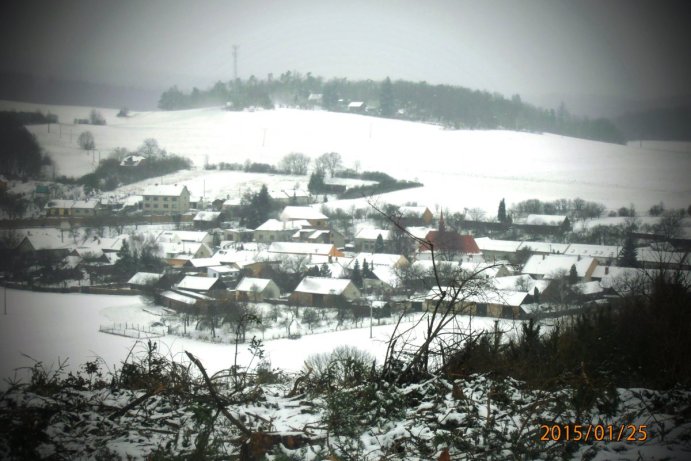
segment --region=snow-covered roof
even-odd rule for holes
[[[434,228],[421,226],[412,226],[410,227],[406,227],[406,231],[410,233],[413,237],[421,239],[425,239],[429,232],[435,230]]]
[[[285,230],[289,231],[302,229],[304,227],[309,227],[310,225],[308,221],[304,220],[280,221],[275,219],[269,219],[254,230],[256,231],[281,231]]]
[[[579,256],[561,255],[551,254],[549,255],[534,255],[530,257],[524,266],[522,272],[525,274],[532,274],[541,275],[548,278],[556,276],[560,272],[564,272],[568,276],[571,266],[575,265],[577,273],[579,277],[584,277],[588,268],[593,264],[594,260],[592,257],[581,257],[579,261]]]
[[[263,292],[272,281],[271,279],[256,278],[250,277],[244,277],[238,284],[235,289],[236,291],[249,292],[256,291]]]
[[[309,198],[311,195],[309,191],[301,189],[281,189],[279,190],[272,190],[268,191],[270,197],[274,199]]]
[[[396,254],[376,253],[358,253],[351,262],[348,267],[352,268],[356,260],[358,261],[360,268],[362,268],[365,260],[367,261],[369,266],[382,266],[391,267],[403,261],[403,262],[407,261],[404,256]]]
[[[601,245],[585,244],[570,244],[567,249],[563,254],[570,255],[590,256],[604,258],[610,258],[614,259],[618,257],[621,249],[619,246]]]
[[[193,258],[189,261],[191,265],[196,268],[204,268],[216,266],[220,264],[218,259],[212,257],[209,258]]]
[[[374,266],[371,270],[378,279],[383,282],[393,287],[397,287],[400,281],[399,277],[393,269],[392,267],[382,266]]]
[[[403,206],[399,207],[400,213],[404,216],[413,217],[417,217],[421,218],[425,212],[429,210],[429,208],[424,206]]]
[[[158,184],[156,185],[148,186],[142,193],[143,196],[173,196],[177,197],[181,196],[184,191],[188,189],[183,185],[166,185]]]
[[[159,250],[159,255],[163,257],[175,257],[179,259],[195,259],[195,256],[199,253],[203,246],[208,248],[205,243],[201,243],[182,241],[184,242],[159,242],[157,243]]]
[[[563,254],[568,248],[570,244],[555,243],[549,242],[525,241],[520,245],[519,249],[523,249],[529,247],[531,251],[536,252],[542,253],[559,254]]]
[[[154,273],[146,272],[137,272],[128,280],[127,284],[138,285],[143,285],[141,286],[152,284],[158,281],[162,278],[163,274]]]
[[[356,239],[376,240],[380,234],[385,242],[386,241],[391,239],[391,231],[386,229],[362,228],[355,236]]]
[[[546,279],[536,280],[527,274],[520,274],[522,275],[517,275],[501,277],[490,279],[490,282],[495,289],[503,291],[524,291],[518,287],[520,286],[525,288],[525,292],[531,295],[536,287],[540,293],[550,285],[551,281]]]
[[[558,226],[562,225],[567,218],[563,215],[553,215],[533,214],[529,214],[525,219],[522,224],[531,225],[537,225]]]
[[[572,285],[572,289],[577,292],[581,294],[587,295],[600,293],[604,291],[603,287],[599,281],[591,281],[589,282],[582,282]]]
[[[59,229],[49,228],[42,229],[38,228],[32,228],[34,229],[18,230],[18,233],[22,234],[23,233],[35,250],[49,250],[68,249],[76,245],[67,232],[64,237]]]
[[[239,269],[231,267],[227,265],[216,265],[212,266],[208,266],[206,270],[211,271],[221,274],[226,274],[239,272]]]
[[[240,206],[243,200],[239,197],[235,197],[237,198],[232,198],[228,199],[223,202],[222,207]]]
[[[649,247],[637,248],[637,261],[656,264],[681,264],[679,263],[691,264],[691,259],[687,253],[680,252],[664,251],[659,250]]]
[[[298,292],[329,295],[341,295],[351,282],[349,279],[338,279],[318,277],[308,277],[303,278],[303,279],[294,291]]]
[[[192,242],[198,243],[202,242],[209,237],[209,233],[205,231],[192,231],[170,230],[161,232],[158,236],[157,241],[162,242],[179,242],[177,241]]]
[[[186,289],[193,290],[206,291],[212,288],[212,287],[219,279],[211,277],[193,276],[185,276],[179,283],[177,286],[178,289]]]
[[[366,104],[362,101],[353,101],[348,104],[348,108],[361,108]]]
[[[465,303],[476,303],[495,304],[507,306],[520,306],[528,295],[527,292],[507,290],[488,290],[481,293],[476,293],[465,295],[461,292],[457,297],[457,301]],[[430,300],[440,299],[442,291],[447,293],[444,299],[451,300],[455,289],[448,287],[434,287],[427,294],[425,299]]]
[[[145,157],[137,155],[128,155],[121,161],[120,165],[123,166],[138,166],[141,161],[145,160]]]
[[[511,253],[516,252],[521,245],[522,241],[500,240],[494,240],[488,237],[480,237],[475,239],[475,241],[478,246],[483,252],[486,251],[511,252]]]
[[[301,220],[326,220],[329,218],[314,208],[305,206],[286,206],[279,216],[282,221]]]
[[[334,244],[325,244],[302,242],[272,242],[268,249],[268,252],[273,253],[298,254],[314,254],[327,255],[332,252],[334,248]]]
[[[219,212],[205,211],[201,211],[197,213],[193,219],[193,221],[202,222],[210,222],[214,221],[218,219],[221,213]]]
[[[188,296],[172,291],[168,290],[161,293],[160,296],[164,298],[170,299],[190,305],[194,305],[197,301],[194,297]]]

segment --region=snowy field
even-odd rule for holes
[[[250,112],[228,112],[213,108],[166,112],[139,112],[126,119],[117,118],[113,109],[101,109],[108,124],[104,126],[72,126],[74,117],[86,117],[91,108],[41,105],[0,101],[0,110],[42,110],[57,114],[64,126],[35,125],[29,128],[57,163],[57,174],[80,175],[94,170],[93,156],[79,150],[76,141],[78,134],[86,130],[92,131],[102,158],[116,147],[137,148],[145,138],[154,138],[168,151],[189,157],[199,169],[205,163],[256,161],[276,164],[286,153],[299,152],[315,157],[325,152],[339,152],[347,168],[359,164],[360,170],[382,170],[399,179],[417,179],[425,184],[425,188],[400,191],[383,196],[386,201],[399,204],[412,201],[434,208],[438,206],[452,210],[479,207],[494,215],[501,197],[511,204],[531,197],[546,200],[575,197],[601,202],[613,210],[632,203],[641,211],[663,200],[667,208],[687,207],[691,201],[691,157],[688,143],[635,142],[625,146],[553,135],[505,131],[447,130],[435,125],[339,113],[285,109]],[[162,179],[166,182],[190,182],[193,195],[202,195],[203,187],[202,170]],[[207,195],[217,190],[222,197],[225,189],[237,190],[236,177],[225,178],[225,188],[213,188],[214,179],[210,175]],[[338,207],[365,206],[365,200],[329,203]],[[278,182],[303,181],[307,178],[289,178],[276,176]]]
[[[59,361],[68,359],[68,370],[76,370],[84,363],[100,357],[111,370],[125,359],[137,340],[99,332],[99,326],[126,322],[147,326],[161,318],[154,314],[162,308],[148,305],[138,296],[126,296],[44,293],[7,289],[7,315],[0,315],[0,387],[6,386],[4,379],[15,375],[15,369],[33,365],[35,359],[55,369]],[[340,345],[347,345],[370,351],[380,364],[386,353],[386,342],[394,327],[390,325],[373,326],[373,339],[369,338],[369,323],[366,319],[365,328],[302,336],[299,340],[285,339],[265,341],[265,350],[271,365],[290,372],[298,371],[306,358],[313,354],[330,351]],[[168,335],[159,340],[160,350],[179,358],[185,349],[200,358],[211,373],[230,367],[233,362],[234,346],[197,341]],[[465,318],[466,325],[474,331],[494,328],[494,318]],[[241,346],[240,363],[248,363],[250,357],[245,346]],[[518,326],[511,321],[502,321],[502,329],[512,330]],[[141,343],[134,350],[144,350]],[[17,376],[23,376],[21,369]]]

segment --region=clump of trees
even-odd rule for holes
[[[35,123],[53,123],[57,122],[57,117],[35,113],[13,112],[0,112],[0,174],[10,178],[36,178],[40,176],[42,167],[53,163],[50,157],[42,150],[35,137],[24,125]]]
[[[282,173],[296,175],[306,175],[311,159],[303,153],[290,153],[283,157],[279,164],[279,169]]]
[[[253,193],[248,191],[241,197],[241,205],[237,213],[240,219],[241,224],[250,228],[255,228],[267,220],[273,212],[277,210],[277,204],[270,198],[266,185],[262,185],[259,191]]]
[[[596,218],[601,216],[605,209],[605,206],[599,203],[585,200],[578,198],[572,200],[563,198],[552,201],[542,201],[538,199],[530,199],[519,202],[515,204],[511,207],[511,212],[515,215],[539,214],[556,215],[565,215],[574,220],[579,219]]]
[[[134,152],[130,152],[123,148],[116,148],[109,157],[101,161],[95,171],[79,178],[78,183],[83,185],[86,193],[98,190],[105,191],[112,190],[123,184],[127,184],[149,178],[172,173],[184,169],[192,168],[192,162],[188,159],[168,152],[160,147],[155,139],[149,138]],[[122,160],[129,155],[136,154],[146,158],[136,166],[121,165]]]
[[[239,79],[226,82],[218,82],[206,91],[194,87],[188,94],[174,86],[162,93],[158,107],[164,110],[173,110],[227,104],[227,109],[242,110],[251,107],[273,108],[273,100],[299,107],[310,107],[314,104],[307,100],[311,93],[322,93],[322,108],[333,111],[346,111],[349,101],[363,101],[371,105],[378,105],[378,109],[368,112],[372,115],[438,123],[453,129],[507,129],[536,132],[548,132],[577,137],[624,144],[626,139],[611,121],[603,118],[592,119],[571,114],[563,103],[557,108],[540,108],[524,102],[518,94],[508,98],[500,94],[474,90],[452,85],[431,85],[425,82],[414,82],[387,78],[378,82],[371,80],[351,80],[340,78],[325,80],[321,77],[289,71],[281,74],[279,78],[262,80],[252,76],[248,80]]]

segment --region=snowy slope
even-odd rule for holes
[[[93,131],[97,146],[103,156],[116,147],[136,148],[146,138],[154,137],[167,151],[189,156],[199,168],[208,159],[210,163],[254,161],[274,163],[287,153],[300,152],[315,157],[325,152],[337,151],[343,156],[345,165],[351,167],[358,161],[362,170],[382,170],[400,179],[418,179],[426,185],[423,189],[401,191],[387,195],[387,200],[397,203],[415,201],[430,207],[438,205],[455,210],[480,206],[493,215],[500,199],[505,197],[509,204],[528,198],[550,199],[579,197],[604,203],[614,209],[632,203],[641,211],[662,200],[669,207],[687,207],[691,200],[691,187],[687,178],[691,168],[691,156],[681,148],[668,149],[662,143],[647,143],[625,146],[545,134],[475,130],[453,131],[429,124],[376,118],[351,114],[285,109],[250,112],[224,112],[217,107],[169,112],[139,112],[126,119],[117,118],[113,109],[101,110],[109,125],[102,127],[63,125],[61,138],[58,127],[34,126],[30,127],[46,150],[55,158],[58,174],[79,175],[94,169],[93,157],[77,149],[76,140],[79,132],[87,129]],[[57,114],[62,122],[69,124],[75,116],[85,117],[91,109],[6,102],[0,102],[0,109],[43,110]]]

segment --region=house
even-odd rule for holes
[[[521,308],[528,298],[528,293],[520,291],[503,291],[489,290],[479,293],[465,294],[456,287],[434,287],[425,295],[425,310],[433,310],[442,299],[441,303],[455,301],[454,310],[455,314],[486,316],[501,318],[511,318],[515,319],[525,317],[527,312]]]
[[[438,230],[429,231],[425,237],[425,242],[419,248],[420,252],[430,254],[432,249],[442,259],[447,259],[451,260],[456,259],[465,255],[476,255],[480,256],[481,252],[472,235],[461,235],[455,231],[446,229],[443,214],[440,218]]]
[[[374,252],[376,243],[378,237],[381,236],[384,245],[383,252],[389,252],[392,248],[392,231],[384,229],[379,229],[363,228],[355,236],[355,250],[359,252]]]
[[[200,243],[183,241],[183,242],[157,242],[159,257],[165,259],[168,264],[175,267],[182,267],[192,259],[203,258],[208,258],[212,256],[212,251],[208,245],[204,243]]]
[[[280,297],[280,288],[270,279],[255,278],[249,277],[244,277],[238,284],[235,289],[236,299],[238,301],[243,301],[260,302],[266,299],[274,299]]]
[[[321,93],[310,93],[308,96],[307,101],[307,105],[310,107],[317,107],[321,106],[323,99],[323,94]]]
[[[281,205],[289,205],[298,206],[307,205],[314,202],[312,195],[308,191],[299,189],[282,189],[280,190],[273,190],[269,191],[269,195],[274,202]]]
[[[194,216],[193,220],[193,224],[196,229],[204,230],[219,227],[222,216],[222,212],[204,211],[200,211]]]
[[[40,261],[48,263],[52,263],[64,259],[69,253],[72,246],[69,241],[65,241],[61,236],[62,232],[51,232],[40,229],[32,229],[26,231],[26,235],[14,249],[13,253],[18,256],[21,260]]]
[[[317,244],[302,242],[274,242],[268,247],[267,253],[293,255],[315,255],[336,257],[343,256],[343,253],[337,249],[335,245],[331,244]]]
[[[155,298],[156,303],[165,307],[181,312],[195,314],[199,314],[203,313],[208,309],[208,305],[213,302],[213,298],[197,293],[181,290],[182,291],[172,290],[166,290],[156,295]]]
[[[100,206],[99,202],[95,200],[70,200],[54,199],[49,201],[44,207],[47,216],[78,217],[95,216],[99,213]]]
[[[339,232],[333,229],[328,230],[318,229],[302,229],[293,234],[292,239],[294,241],[300,241],[310,243],[330,243],[339,248],[343,248],[345,245],[345,237]]]
[[[320,229],[326,229],[328,226],[328,217],[314,208],[305,206],[286,206],[279,216],[280,221],[300,221],[304,220],[309,222],[310,226]]]
[[[239,275],[240,271],[237,267],[231,267],[227,265],[216,265],[207,267],[207,276],[214,278],[219,278],[223,281],[230,284],[236,281]]]
[[[183,213],[190,209],[190,193],[186,186],[172,185],[157,185],[147,187],[142,194],[143,196],[143,211],[156,214]]]
[[[531,254],[545,255],[556,254],[563,254],[569,249],[569,244],[562,243],[558,243],[535,241],[523,241],[519,248],[521,250],[529,249]]]
[[[534,255],[530,257],[524,266],[522,272],[530,275],[535,278],[542,279],[542,278],[553,279],[560,278],[564,276],[568,277],[572,266],[575,266],[579,281],[590,281],[594,271],[598,264],[597,260],[591,257],[586,257],[553,254],[549,255]]]
[[[485,260],[489,261],[511,259],[515,256],[522,243],[521,241],[501,240],[494,240],[488,237],[482,237],[474,239],[485,259]]]
[[[225,291],[226,287],[225,283],[220,278],[193,276],[187,275],[176,286],[176,290],[185,290],[200,293],[209,293]]]
[[[144,289],[159,288],[162,286],[161,283],[164,277],[164,274],[145,272],[136,272],[127,282],[128,286],[133,289]]]
[[[254,241],[262,243],[270,243],[276,241],[289,241],[296,231],[311,226],[309,222],[305,220],[281,221],[274,219],[269,219],[254,230]]]
[[[366,112],[367,108],[365,102],[361,101],[353,101],[348,104],[347,108],[348,112],[363,114]]]
[[[129,167],[135,167],[139,166],[142,162],[146,160],[146,158],[142,156],[134,154],[133,155],[129,155],[127,156],[121,161],[120,166]]]
[[[167,231],[163,231],[159,233],[156,239],[159,242],[166,242],[179,243],[183,242],[194,243],[204,243],[208,245],[213,245],[213,235],[206,231],[191,231],[169,230]]]
[[[289,299],[291,303],[304,306],[329,307],[338,306],[358,299],[361,295],[357,287],[349,279],[337,279],[318,277],[305,277],[291,294]]]
[[[610,263],[618,258],[621,251],[621,246],[604,245],[582,244],[572,244],[568,244],[568,248],[562,254],[568,255],[586,257],[592,257],[596,259],[599,264],[606,264]]]
[[[236,215],[238,210],[242,207],[242,200],[240,197],[229,199],[224,200],[221,206],[221,210],[225,213],[226,216],[231,217]]]
[[[433,215],[429,208],[422,206],[399,206],[399,212],[401,216],[401,224],[405,226],[429,226],[433,219]]]

